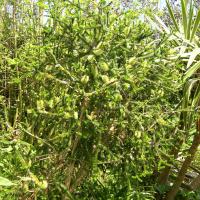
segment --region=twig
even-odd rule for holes
[[[28,130],[23,129],[26,133],[35,138],[41,141],[47,145],[51,147],[56,154],[57,156],[58,154],[54,147],[48,143],[44,140],[34,135],[27,131]]]

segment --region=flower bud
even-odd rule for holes
[[[115,101],[120,101],[124,98],[121,97],[123,96],[121,95],[117,93],[116,95],[115,93]]]
[[[101,41],[96,48],[99,49],[101,49],[102,51],[103,47],[103,42]]]
[[[64,118],[67,119],[68,119],[72,116],[67,112],[64,113]]]
[[[93,62],[94,60],[94,55],[90,55],[89,54],[88,59],[89,62]]]
[[[134,134],[137,139],[138,137],[138,140],[141,136],[141,131],[135,131],[135,134]]]
[[[39,100],[38,102],[37,100],[37,109],[41,109],[44,108],[44,101],[43,100]]]
[[[130,31],[130,27],[126,27],[124,30],[124,32],[126,36],[129,35]]]
[[[39,185],[41,189],[45,189],[49,186],[48,185],[47,181],[43,180],[42,183],[41,181]]]
[[[130,65],[134,65],[137,61],[137,58],[135,57],[133,57],[129,59],[129,63]]]
[[[97,55],[101,55],[103,52],[103,50],[99,49],[95,50],[94,49],[94,53]]]
[[[104,62],[103,63],[102,62],[100,66],[103,71],[108,71],[109,69],[108,65]]]
[[[81,80],[81,83],[86,84],[89,80],[89,76],[86,76],[84,75]]]
[[[74,112],[74,119],[78,119],[78,112]]]
[[[102,81],[105,83],[107,83],[109,80],[108,76],[104,75],[102,77]]]
[[[157,123],[161,125],[165,125],[165,120],[163,118],[159,118],[157,122]]]
[[[96,65],[95,65],[91,67],[91,71],[94,77],[96,78],[98,74],[98,69]]]

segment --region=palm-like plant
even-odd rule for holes
[[[189,13],[187,6],[187,0],[181,0],[182,20],[177,23],[171,8],[167,0],[166,1],[170,16],[174,25],[175,33],[169,38],[173,44],[175,44],[176,49],[179,49],[179,54],[176,56],[180,56],[187,65],[185,65],[185,69],[183,70],[182,79],[184,85],[182,105],[181,113],[180,118],[185,123],[181,123],[180,129],[185,129],[186,133],[194,126],[194,117],[200,113],[198,107],[200,103],[200,89],[199,74],[200,60],[199,62],[200,46],[199,39],[196,33],[199,29],[198,27],[200,20],[200,9],[197,13],[194,21],[194,6],[193,1],[190,2]],[[196,127],[196,134],[194,138],[193,142],[189,150],[189,156],[185,160],[179,173],[173,185],[170,189],[165,198],[167,200],[175,199],[174,198],[182,182],[193,159],[198,147],[200,143],[200,118],[197,116]],[[148,15],[147,19],[162,33],[166,32],[167,34],[171,33],[170,29],[166,26],[158,16],[154,16],[157,22],[156,24]],[[160,176],[158,181],[165,184],[168,178],[170,170],[170,166],[166,166]],[[177,158],[178,152],[177,148],[173,148],[171,152],[174,156],[174,158]],[[179,141],[180,147],[179,145],[178,150],[183,143],[184,139],[187,135],[187,134]]]

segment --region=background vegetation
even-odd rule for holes
[[[182,22],[177,23],[173,4],[167,4],[169,11],[157,12],[157,2],[152,2],[150,7],[145,2],[67,1],[60,0],[38,1],[14,1],[8,0],[0,3],[0,39],[0,78],[1,82],[0,91],[0,177],[0,199],[170,199],[199,199],[199,155],[195,156],[200,142],[199,107],[199,74],[198,69],[200,64],[198,60],[199,48],[198,28],[200,17],[198,6],[195,2],[180,1],[180,7],[175,8],[183,15]],[[166,23],[169,18],[173,23]]]

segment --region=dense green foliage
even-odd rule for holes
[[[200,105],[199,100],[199,70],[200,62],[198,61],[199,47],[199,43],[198,32],[199,34],[200,11],[196,9],[196,16],[194,16],[195,11],[194,9],[197,5],[195,1],[190,1],[189,7],[187,1],[181,0],[181,7],[182,21],[177,22],[169,3],[166,1],[170,16],[174,26],[174,33],[170,40],[172,45],[173,44],[178,53],[177,57],[183,58],[184,67],[182,72],[182,78],[184,86],[183,95],[183,99],[181,103],[182,111],[179,118],[183,121],[181,124],[180,129],[184,133],[181,139],[179,139],[179,145],[178,149],[174,149],[171,153],[176,159],[177,157],[182,145],[185,146],[185,140],[189,147],[187,155],[172,186],[164,199],[169,200],[174,199],[184,179],[187,175],[188,170],[192,163],[199,146],[200,142],[200,125],[199,110],[198,106]],[[155,16],[157,21],[158,25],[153,22],[149,19],[152,24],[154,24],[157,29],[162,32],[165,30],[167,34],[171,34],[169,28],[163,23],[159,17]],[[166,166],[158,179],[158,183],[166,184],[171,168]],[[184,191],[187,192],[191,190],[195,191],[199,186],[199,175],[194,180],[190,182],[190,187],[185,188]],[[188,139],[192,139],[191,145],[187,143]],[[192,169],[196,172],[194,168]],[[171,161],[167,162],[170,163]]]
[[[179,127],[182,98],[183,82],[181,77],[185,69],[185,64],[172,48],[177,47],[170,37],[172,33],[168,34],[164,33],[158,37],[148,24],[139,21],[139,12],[134,9],[119,12],[118,8],[115,3],[98,2],[60,1],[39,1],[34,7],[21,1],[9,2],[13,12],[12,16],[2,8],[6,14],[1,20],[0,67],[0,77],[2,86],[0,90],[0,138],[0,183],[2,190],[0,194],[1,199],[94,199],[158,199],[169,190],[170,185],[157,184],[158,177],[165,166],[180,165],[178,160],[170,160],[174,155],[170,153],[174,147],[179,147],[180,138],[185,137],[185,132]],[[186,156],[188,146],[193,138],[194,132],[192,131],[183,146],[184,151],[180,150],[181,156]],[[184,193],[180,188],[177,198],[183,199]],[[47,21],[43,24],[43,17],[44,10],[48,15]],[[18,24],[16,20],[21,17],[22,22]],[[191,198],[198,195],[190,192]]]

